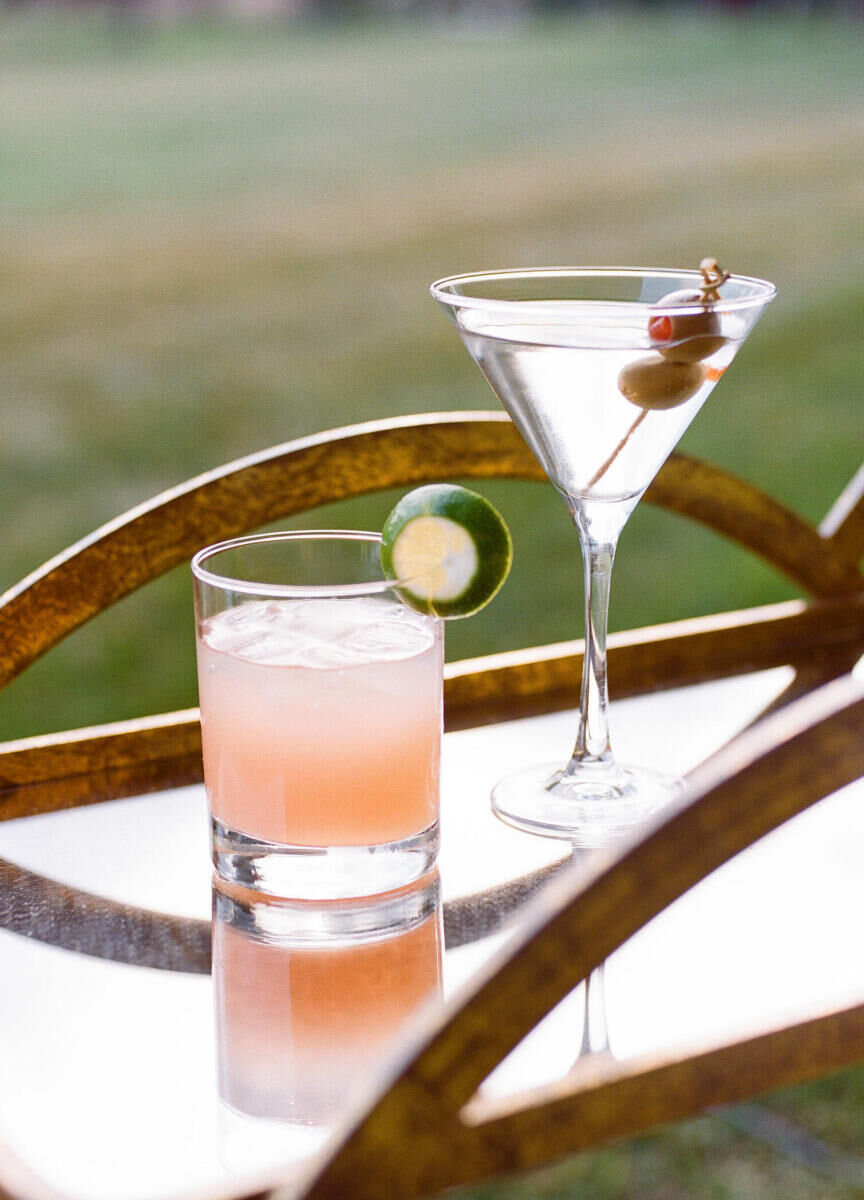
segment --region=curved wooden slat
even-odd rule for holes
[[[618,1062],[611,1058],[585,1063],[584,1069],[559,1082],[512,1100],[471,1103],[464,1114],[469,1123],[482,1125],[485,1138],[494,1140],[510,1158],[510,1170],[522,1170],[548,1163],[551,1159],[640,1133],[651,1127],[689,1118],[702,1110],[732,1104],[771,1091],[798,1085],[864,1060],[864,1003],[706,1050],[683,1047],[675,1051]]]
[[[614,633],[608,638],[608,670],[611,694],[618,699],[781,666],[808,666],[811,688],[849,669],[864,652],[864,593],[850,597],[807,604],[797,601],[679,621],[639,630]],[[455,729],[578,705],[584,642],[575,641],[448,664],[445,691],[447,729]]]
[[[210,969],[210,923],[205,921],[178,917],[112,901],[65,885],[0,859],[0,928],[81,954],[143,967],[207,974]]]
[[[67,634],[152,579],[185,562],[203,545],[244,533],[269,522],[343,498],[454,476],[544,478],[538,465],[504,415],[444,413],[357,425],[294,441],[242,459],[169,490],[107,524],[44,565],[0,598],[0,687]]]
[[[370,1200],[383,1194],[399,1195],[402,1200],[429,1195],[454,1184],[518,1167],[520,1149],[492,1128],[488,1139],[471,1102],[479,1084],[552,1007],[638,929],[721,864],[817,800],[864,774],[864,686],[847,676],[820,689],[748,731],[693,774],[690,791],[668,818],[658,821],[644,837],[613,854],[553,879],[521,914],[519,930],[463,1001],[445,1014],[394,1084],[346,1137],[340,1149],[304,1193],[304,1200]],[[713,1078],[693,1068],[685,1110],[694,1113],[715,1101]],[[653,1123],[652,1111],[643,1107],[649,1094],[634,1087],[630,1094],[635,1105],[626,1119],[644,1129]],[[771,1060],[770,1051],[762,1061],[761,1088],[771,1089],[774,1080],[791,1081]],[[412,1145],[411,1155],[393,1155],[393,1145]],[[561,1142],[553,1138],[545,1150],[562,1153]],[[448,1146],[447,1156],[435,1147]]]
[[[691,774],[689,793],[655,827],[606,863],[597,862],[584,884],[574,880],[553,881],[538,900],[534,917],[536,933],[525,932],[521,948],[512,955],[506,978],[487,982],[477,996],[478,1012],[493,994],[498,1013],[503,998],[515,1019],[509,1031],[487,1029],[481,1036],[487,1055],[510,1050],[546,1011],[533,985],[539,985],[546,951],[557,962],[562,951],[567,964],[555,982],[556,1001],[650,919],[726,861],[811,804],[864,774],[864,740],[860,736],[864,714],[864,685],[849,676],[821,688],[744,733]],[[451,1063],[438,1050],[432,1069],[459,1091],[472,1091],[495,1063],[457,1054]],[[525,953],[525,975],[515,965]]]
[[[203,777],[199,712],[197,708],[179,712],[11,741],[0,746],[0,820],[15,819],[144,792],[197,782]]]
[[[546,477],[505,413],[440,413],[368,423],[301,439],[242,459],[169,490],[106,525],[48,562],[0,598],[0,687],[12,680],[28,665],[73,630],[134,590],[188,559],[200,546],[333,501],[393,487],[406,487],[441,478],[507,478],[545,481]],[[645,495],[649,501],[698,520],[762,556],[815,596],[845,595],[862,589],[862,576],[844,556],[827,554],[823,540],[807,523],[763,493],[715,467],[672,454]]]
[[[862,589],[864,578],[857,567],[857,556],[848,557],[840,544],[829,548],[819,533],[797,515],[754,486],[719,468],[676,454],[669,458],[644,495],[646,500],[696,520],[736,541],[764,559],[814,596],[827,597],[853,593]]]
[[[193,974],[209,974],[211,967],[211,921],[184,917],[129,905],[68,886],[0,858],[0,928],[75,953],[141,967]],[[496,933],[511,915],[562,867],[557,862],[500,885],[444,902],[442,916],[445,944],[450,950]]]
[[[860,561],[864,553],[864,464],[856,474],[841,494],[824,520],[820,528],[820,535],[829,542],[832,551],[840,553],[853,562]]]

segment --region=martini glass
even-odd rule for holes
[[[581,268],[500,271],[456,276],[435,282],[430,290],[451,318],[471,354],[568,507],[579,534],[584,562],[586,630],[580,712],[575,747],[569,763],[530,767],[500,782],[493,791],[492,808],[503,821],[536,834],[567,839],[576,847],[604,846],[661,807],[682,784],[673,776],[616,763],[609,740],[606,646],[610,576],[619,534],[642,495],[726,369],[776,290],[769,282],[723,273],[712,259],[695,271]]]

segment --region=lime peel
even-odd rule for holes
[[[450,484],[432,484],[415,489],[400,500],[386,519],[382,533],[381,560],[386,577],[398,581],[401,598],[416,609],[449,619],[472,615],[489,602],[505,582],[512,560],[512,543],[507,526],[498,512],[484,497],[466,488]]]

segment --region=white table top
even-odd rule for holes
[[[213,1002],[210,978],[142,968],[91,959],[0,931],[0,1135],[24,1163],[71,1197],[148,1200],[236,1180],[243,1164],[226,1153],[226,1116],[216,1093]],[[607,1013],[613,1050],[620,1057],[775,1023],[828,1005],[864,1000],[864,963],[852,952],[864,903],[864,785],[858,784],[822,802],[711,876],[620,949],[607,964]],[[68,883],[126,902],[206,919],[211,911],[206,804],[202,787],[191,788],[0,824],[0,855]],[[562,844],[515,832],[493,819],[486,798],[495,779],[530,762],[566,759],[576,730],[573,712],[446,735],[443,760],[441,873],[445,898],[479,890],[552,861],[562,854]],[[783,670],[613,704],[613,738],[619,759],[685,772],[748,722],[786,681]],[[499,1093],[556,1076],[571,1066],[581,1035],[581,998],[574,994],[485,1085]],[[444,964],[444,994],[453,994],[506,935],[447,952]],[[243,1135],[270,1141],[271,1130],[252,1124]]]

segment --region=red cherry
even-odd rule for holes
[[[672,319],[667,315],[652,317],[649,321],[648,328],[651,339],[656,342],[666,342],[670,340],[672,336],[673,328]]]
[[[720,349],[726,343],[721,331],[720,318],[713,305],[713,301],[706,303],[701,292],[692,290],[681,290],[665,295],[657,304],[657,308],[684,306],[691,310],[677,315],[673,313],[660,313],[648,319],[648,331],[652,341],[662,355],[672,361],[686,363],[702,361]],[[703,305],[701,311],[691,311],[697,305]]]

